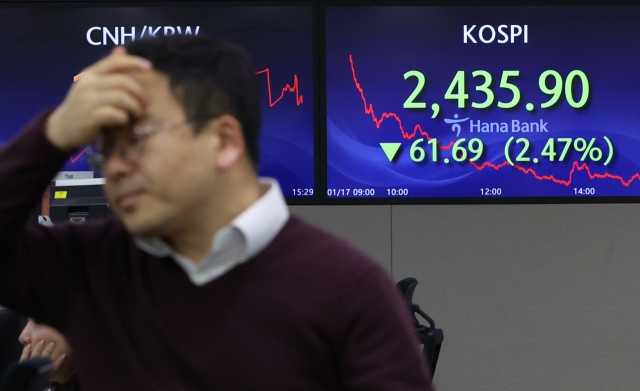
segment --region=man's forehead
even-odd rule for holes
[[[165,74],[155,70],[149,70],[147,71],[140,71],[130,72],[130,75],[139,83],[142,90],[143,99],[145,100],[145,115],[147,120],[153,121],[155,117],[164,117],[171,114],[177,108],[168,107],[178,103],[170,90],[169,78]]]

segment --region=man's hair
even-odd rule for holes
[[[224,41],[201,36],[174,35],[164,37],[150,38],[134,41],[126,45],[128,53],[148,59],[153,63],[154,69],[167,75],[172,92],[185,111],[188,121],[193,122],[196,132],[200,131],[207,121],[228,113],[236,118],[241,125],[248,153],[255,167],[259,160],[258,140],[261,123],[260,96],[260,83],[251,61],[245,51],[240,47]]]

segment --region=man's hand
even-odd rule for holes
[[[123,47],[116,47],[111,54],[83,71],[81,79],[73,83],[63,102],[56,109],[49,118],[46,125],[45,133],[48,139],[57,147],[62,150],[71,151],[91,142],[103,128],[127,124],[131,121],[142,116],[144,111],[144,99],[141,85],[129,72],[151,70],[151,63],[147,60],[136,56],[128,55]]]
[[[22,362],[31,358],[40,357],[45,357],[50,359],[54,364],[55,368],[59,368],[66,356],[66,354],[56,354],[55,350],[56,346],[55,342],[49,342],[45,344],[45,340],[41,340],[34,346],[27,344],[23,349],[22,354],[19,361]]]

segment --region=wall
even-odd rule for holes
[[[445,337],[434,381],[438,390],[482,391],[511,390],[636,390],[640,381],[640,321],[640,241],[635,239],[640,232],[640,206],[629,204],[610,205],[497,205],[371,206],[294,206],[294,212],[349,240],[369,254],[391,272],[396,281],[409,276],[420,280],[414,298],[444,332]]]

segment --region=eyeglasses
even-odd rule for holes
[[[123,127],[106,130],[96,137],[93,143],[89,144],[86,150],[87,161],[93,170],[97,172],[102,173],[106,161],[115,153],[127,161],[136,162],[140,157],[144,149],[144,141],[153,134],[174,129],[184,125],[191,125],[192,121],[182,121],[184,122],[153,124],[141,126],[137,126],[132,129],[129,127]]]

